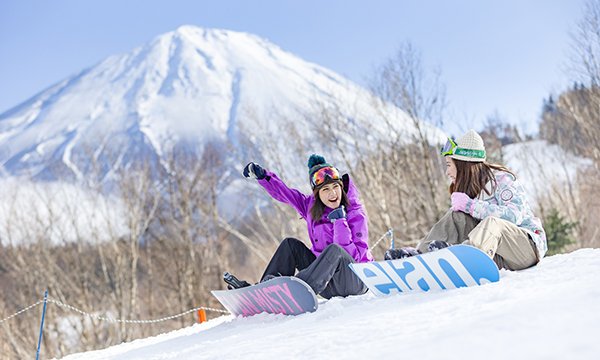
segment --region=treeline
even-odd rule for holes
[[[62,231],[58,222],[44,220],[47,228],[36,226],[35,222],[53,216],[46,211],[32,213],[27,217],[10,217],[10,226],[19,228],[19,232],[6,232],[0,248],[0,283],[2,287],[0,310],[2,314],[9,314],[41,298],[46,288],[52,298],[91,313],[117,319],[156,319],[198,306],[216,306],[208,291],[220,287],[222,270],[229,266],[229,247],[233,241],[223,241],[228,234],[214,225],[220,216],[212,202],[218,187],[212,173],[196,166],[215,154],[208,148],[198,157],[182,152],[172,154],[167,172],[157,175],[147,161],[141,167],[123,170],[112,185],[112,200],[120,205],[111,208],[121,216],[118,222],[98,205],[70,202],[71,209],[65,209],[74,219],[79,211],[87,211],[90,206],[96,209],[94,216],[106,221],[95,221],[92,230],[83,223],[73,223],[69,230],[74,241],[56,245],[51,240],[51,232]],[[181,327],[193,323],[193,315],[154,325],[137,325],[103,322],[50,304],[45,328],[44,355],[59,356],[76,351],[89,350]],[[2,358],[31,358],[40,317],[38,310],[22,314],[18,319],[3,323],[0,333]],[[48,202],[57,200],[51,197],[42,197]],[[56,208],[48,203],[43,210]],[[87,191],[98,191],[88,184]]]

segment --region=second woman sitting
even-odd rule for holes
[[[474,130],[470,130],[455,142],[450,137],[440,153],[446,160],[446,174],[451,182],[449,190],[451,202],[451,207],[431,229],[416,249],[407,248],[387,250],[385,259],[394,259],[437,250],[455,244],[466,244],[479,248],[492,258],[500,269],[519,270],[528,268],[537,264],[547,251],[547,240],[541,221],[533,213],[523,187],[516,178],[515,174],[503,165],[487,163],[483,139]]]

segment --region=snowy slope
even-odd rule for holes
[[[0,180],[0,245],[24,245],[48,240],[54,245],[76,242],[84,239],[91,242],[111,240],[128,234],[128,230],[125,212],[125,206],[120,199],[110,195],[96,193],[77,185],[65,183],[44,183],[34,182],[23,179],[8,178]]]
[[[341,109],[349,121],[362,122],[364,128],[375,132],[382,124],[382,114],[395,119],[399,127],[411,132],[412,126],[404,113],[393,107],[376,108],[367,91],[329,70],[305,61],[254,35],[232,31],[183,26],[174,31],[166,33],[126,54],[113,56],[41,92],[26,102],[0,115],[0,164],[3,172],[12,175],[31,174],[44,179],[84,177],[91,162],[97,161],[111,168],[122,166],[146,154],[160,158],[177,143],[200,145],[209,140],[227,141],[237,147],[246,134],[253,143],[270,142],[284,151],[295,135],[287,134],[285,120],[293,121],[300,135],[308,136],[307,120],[321,105]],[[440,131],[432,128],[435,137],[444,138]]]
[[[591,160],[570,154],[559,146],[554,144],[548,144],[544,139],[512,144],[503,147],[503,151],[508,167],[514,171],[525,188],[528,194],[532,194],[532,200],[536,200],[541,196],[551,196],[572,191],[569,189],[576,184],[578,172],[593,164]]]
[[[65,359],[272,359],[364,359],[387,358],[410,359],[597,359],[600,352],[600,344],[597,338],[600,327],[600,249],[583,249],[572,253],[545,258],[534,268],[518,272],[501,271],[501,282],[477,287],[423,294],[397,295],[387,298],[375,298],[370,294],[344,299],[338,298],[322,302],[317,312],[294,317],[279,315],[260,315],[250,318],[235,318],[224,316],[205,323],[151,338],[143,339],[97,351],[71,355]]]

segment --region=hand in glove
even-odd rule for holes
[[[335,220],[340,219],[346,218],[346,212],[343,204],[341,206],[335,209],[328,214],[327,217],[331,222],[335,222]]]
[[[264,179],[266,176],[266,171],[259,165],[253,162],[250,162],[244,167],[243,172],[244,177],[248,178],[252,178],[260,180]]]
[[[471,200],[467,194],[460,192],[455,192],[451,194],[451,209],[454,211],[458,211],[467,212],[467,208]]]

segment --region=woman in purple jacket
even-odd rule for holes
[[[307,222],[309,238],[312,244],[311,250],[299,240],[294,238],[286,238],[280,244],[261,277],[261,282],[277,276],[295,276],[306,282],[316,293],[328,299],[335,296],[345,296],[363,294],[367,288],[348,266],[349,263],[374,261],[368,246],[368,235],[367,216],[359,200],[358,191],[347,174],[341,176],[336,168],[326,162],[322,156],[312,154],[308,160],[309,177],[313,193],[309,195],[304,194],[297,190],[289,188],[276,174],[251,161],[244,169],[242,174],[248,178],[256,178],[258,182],[274,199],[292,206]],[[230,275],[225,277],[225,281],[233,288],[251,285]]]

